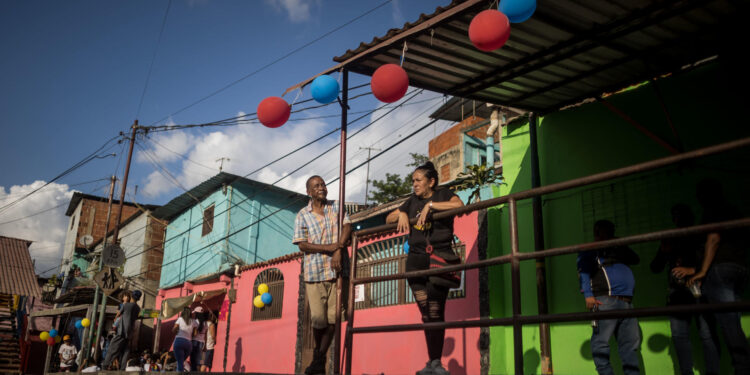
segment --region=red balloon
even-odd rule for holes
[[[394,64],[385,64],[377,69],[372,76],[371,83],[371,88],[374,95],[378,100],[387,103],[391,103],[397,101],[403,97],[407,90],[409,85],[409,79],[405,70],[398,65]]]
[[[272,128],[276,128],[282,126],[290,117],[291,108],[285,100],[279,97],[271,96],[273,97],[268,97],[261,101],[257,108],[257,114],[260,122],[267,127]]]
[[[46,342],[47,342],[47,344],[51,346],[55,344],[55,338],[53,337],[49,337],[51,338],[48,338]]]
[[[510,23],[508,17],[498,10],[490,9],[481,12],[474,17],[469,26],[469,37],[471,41],[477,49],[487,52],[492,51],[501,47],[506,43],[510,35]]]

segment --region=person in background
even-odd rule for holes
[[[602,311],[632,309],[632,303],[635,281],[630,265],[638,264],[640,260],[637,254],[627,247],[622,246],[582,252],[578,254],[577,262],[580,286],[585,298],[586,308],[595,311]],[[610,362],[610,351],[609,340],[614,334],[625,375],[640,375],[638,354],[641,342],[640,330],[636,318],[621,318],[592,321],[591,351],[597,372],[601,375],[615,375]],[[594,240],[598,242],[614,239],[615,227],[613,223],[607,220],[599,220],[594,225]]]
[[[127,365],[124,370],[129,372],[134,371],[140,372],[144,371],[142,366],[141,368],[140,363],[140,359],[137,357],[132,357],[127,361]]]
[[[64,335],[63,342],[58,351],[60,362],[60,372],[67,372],[76,371],[75,359],[78,352],[75,346],[71,344],[71,339],[69,335]]]
[[[709,303],[722,303],[739,301],[748,281],[748,272],[746,264],[746,252],[750,247],[748,243],[750,236],[746,227],[709,233],[706,238],[702,261],[700,268],[686,269],[680,273],[680,277],[690,276],[688,286],[702,282],[702,291]],[[730,355],[736,374],[750,374],[750,348],[742,328],[740,312],[713,313],[719,325]],[[703,209],[702,224],[716,223],[743,218],[742,214],[725,200],[722,188],[718,181],[707,179],[699,182],[697,188],[697,199]]]
[[[334,326],[336,313],[336,281],[339,276],[346,277],[348,255],[346,244],[351,233],[351,226],[349,218],[345,213],[341,234],[338,230],[338,215],[340,202],[327,200],[327,187],[321,176],[311,176],[306,183],[307,193],[310,198],[308,205],[300,210],[295,218],[293,244],[297,244],[304,255],[304,273],[305,291],[310,309],[315,346],[312,361],[305,370],[305,374],[325,373],[327,352],[335,334]],[[347,295],[342,289],[342,296]]]
[[[177,363],[176,358],[173,351],[169,351],[163,353],[159,358],[159,362],[161,363],[161,367],[162,371],[177,371]]]
[[[202,372],[210,372],[212,365],[213,361],[214,349],[216,341],[216,316],[211,312],[209,318],[207,322],[208,326],[206,341],[206,349],[203,357],[201,369]]]
[[[687,288],[685,275],[687,270],[697,267],[699,254],[703,241],[701,236],[684,236],[663,240],[656,255],[650,265],[652,272],[661,273],[667,265],[669,292],[667,298],[667,306],[693,304],[699,303],[700,299]],[[714,320],[712,314],[699,314],[683,313],[669,316],[671,332],[680,371],[681,375],[693,375],[694,366],[690,336],[690,329],[691,321],[695,319],[698,334],[702,342],[704,361],[707,375],[719,375],[719,357],[718,340],[714,326]],[[678,229],[694,225],[694,216],[689,206],[685,204],[677,204],[671,208],[672,221]]]
[[[190,362],[191,368],[197,371],[201,368],[203,353],[205,351],[206,337],[208,328],[206,323],[207,313],[203,306],[197,306],[193,311],[193,324],[195,328],[191,343],[192,347],[190,357]]]
[[[460,263],[460,259],[455,254],[452,247],[454,236],[453,230],[454,218],[452,217],[432,221],[431,213],[463,207],[463,201],[447,188],[438,188],[438,174],[432,162],[428,162],[416,168],[412,175],[413,194],[397,209],[390,213],[386,219],[387,223],[397,223],[398,232],[405,232],[409,234],[408,242],[410,249],[406,263],[406,271],[426,270],[436,266],[435,261],[449,260]],[[450,288],[443,277],[413,277],[407,279],[416,301],[424,323],[445,321],[445,307]],[[420,375],[448,375],[449,373],[442,365],[441,360],[444,342],[445,329],[424,330],[428,356],[427,366],[415,374]],[[410,219],[418,219],[414,226],[410,226]]]
[[[140,311],[140,307],[136,303],[137,300],[130,291],[124,291],[121,296],[122,303],[115,319],[120,318],[115,335],[111,341],[102,367],[107,368],[115,358],[120,358],[120,369],[124,370],[129,354],[129,344],[137,317]],[[136,290],[138,298],[140,296],[140,292]]]
[[[176,370],[182,373],[185,369],[184,364],[186,359],[189,357],[192,350],[192,342],[191,344],[195,326],[191,317],[191,312],[189,307],[184,307],[182,313],[175,323],[172,330],[177,335],[173,341],[174,355],[176,359]]]

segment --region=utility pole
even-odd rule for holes
[[[97,283],[92,310],[92,316],[90,317],[91,327],[88,331],[88,334],[85,341],[84,349],[84,358],[88,358],[91,347],[91,341],[92,335],[95,329],[97,320],[96,315],[99,302],[99,296],[100,288]],[[105,225],[103,242],[102,243],[102,251],[107,245],[107,233],[109,230],[109,224],[116,180],[116,176],[111,176],[110,188],[108,198],[108,206]],[[102,290],[102,298],[101,302],[106,306],[106,296]],[[103,265],[102,264],[101,253],[98,267],[98,271],[101,271]],[[96,346],[93,353],[95,357],[97,352],[98,346]],[[98,335],[99,331],[97,329],[97,333],[95,343],[99,339]]]
[[[116,216],[115,225],[113,232],[113,244],[118,244],[118,239],[121,220],[128,178],[137,131],[139,128],[138,121],[137,118],[132,126],[128,155],[126,163],[126,167],[124,172],[120,194],[119,209]],[[101,336],[101,332],[104,324],[106,312],[106,296],[103,295],[103,299],[100,310],[99,321],[100,323],[96,329],[95,351],[98,351]]]
[[[359,149],[364,149],[368,150],[367,162],[366,173],[366,181],[365,196],[365,200],[364,204],[367,205],[368,196],[369,178],[369,170],[371,151],[380,151],[380,149],[378,149],[371,147],[359,147]]]
[[[231,159],[227,157],[222,157],[215,160],[220,163],[219,171],[221,172],[223,168],[223,163],[226,159],[227,162],[231,161]]]

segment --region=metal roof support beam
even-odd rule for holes
[[[690,10],[705,2],[705,0],[686,0],[679,2],[656,3],[633,13],[628,16],[607,24],[592,29],[590,33],[581,33],[577,37],[561,43],[550,49],[546,49],[520,60],[509,66],[503,66],[482,75],[471,81],[461,84],[462,89],[456,87],[449,89],[460,96],[469,93],[483,90],[498,83],[509,80],[576,55],[594,48],[602,44],[659,22]],[[567,48],[568,52],[560,53]],[[549,56],[559,53],[556,57]],[[500,73],[506,73],[499,76]]]

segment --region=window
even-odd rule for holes
[[[404,251],[404,245],[408,236],[400,236],[369,244],[358,249],[357,277],[382,276],[405,272],[407,255]],[[356,286],[355,295],[355,309],[363,309],[411,303],[415,302],[413,295],[406,279],[398,279],[366,284],[360,284]],[[457,288],[450,290],[448,298],[465,298],[465,273],[461,272],[461,285]],[[455,241],[453,245],[454,251],[465,261],[466,254],[465,245],[454,236]]]
[[[212,231],[213,227],[214,211],[214,205],[212,205],[205,209],[203,213],[203,217],[202,236],[204,236],[208,234]]]
[[[251,321],[255,321],[275,319],[281,318],[282,312],[284,288],[284,284],[282,272],[276,268],[271,268],[261,272],[256,278],[253,288],[253,300],[260,295],[258,291],[258,286],[265,283],[268,287],[268,292],[272,298],[272,302],[259,309],[253,305],[252,310],[252,316]]]
[[[76,215],[73,215],[71,218],[70,226],[70,230],[72,230],[74,228],[74,224],[76,219]]]

